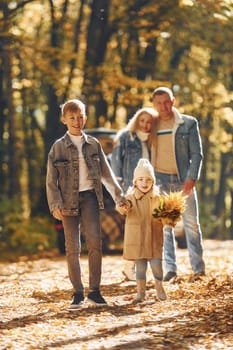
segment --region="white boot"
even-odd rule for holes
[[[161,300],[166,300],[167,298],[167,296],[162,284],[162,281],[160,281],[156,279],[155,280],[155,288],[157,292],[157,297]]]
[[[124,265],[124,268],[122,272],[126,279],[129,280],[134,281],[136,280],[135,267],[135,261],[132,261],[128,260],[130,261],[126,261]]]
[[[146,280],[141,279],[137,279],[136,281],[137,285],[137,295],[135,299],[136,302],[139,302],[144,300],[145,299],[146,289]]]

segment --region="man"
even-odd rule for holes
[[[175,99],[171,90],[166,87],[160,87],[154,90],[152,97],[153,105],[159,114],[157,121],[157,131],[156,140],[152,152],[152,163],[154,167],[157,183],[160,187],[161,191],[176,191],[183,190],[183,194],[187,196],[186,209],[183,215],[183,220],[189,253],[190,261],[194,274],[195,279],[205,275],[205,265],[203,259],[202,234],[199,221],[198,204],[195,184],[199,177],[202,164],[203,154],[198,124],[197,120],[193,117],[182,114],[174,107]],[[177,272],[174,231],[171,227],[164,227],[164,257],[166,274],[163,281],[168,281],[177,276]]]

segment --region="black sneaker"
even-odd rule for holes
[[[88,294],[88,301],[95,305],[104,306],[102,305],[107,305],[107,303],[103,297],[101,295],[100,291],[98,290],[90,292]]]
[[[71,304],[68,309],[70,310],[74,310],[80,308],[84,303],[84,295],[81,291],[80,293],[74,293],[73,295],[73,299]]]
[[[163,281],[170,281],[171,279],[176,277],[177,275],[178,274],[174,271],[168,271],[164,278],[163,277]]]
[[[206,276],[205,273],[205,271],[198,271],[200,272],[195,272],[192,279],[195,281],[197,280],[201,280],[202,278],[202,277]]]

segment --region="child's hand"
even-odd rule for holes
[[[55,209],[52,213],[52,214],[54,217],[55,218],[62,221],[63,217],[61,210],[62,209],[57,208],[59,209]]]
[[[122,202],[117,203],[116,208],[116,209],[119,213],[123,215],[127,214],[130,209],[131,209],[132,205],[131,201],[127,200]]]
[[[132,202],[130,200],[126,200],[124,204],[124,206],[128,212],[132,207]]]

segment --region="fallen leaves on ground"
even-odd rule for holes
[[[114,350],[121,349],[125,350],[132,349],[175,349],[179,350],[186,349],[233,349],[233,241],[209,241],[204,241],[204,254],[207,275],[194,279],[190,265],[187,250],[177,249],[178,265],[178,277],[174,280],[163,284],[169,298],[165,301],[159,301],[156,297],[151,270],[148,267],[147,298],[143,303],[134,303],[134,298],[136,294],[136,284],[132,281],[124,281],[122,274],[123,261],[121,255],[103,256],[102,293],[109,305],[99,308],[94,308],[86,303],[83,308],[72,313],[66,309],[71,302],[72,290],[68,277],[67,268],[65,257],[53,256],[36,260],[28,260],[23,256],[19,262],[12,263],[0,263],[0,278],[1,308],[0,331],[0,350],[76,349],[81,350],[109,349]],[[88,287],[88,271],[87,256],[83,256],[81,260],[84,286]]]

